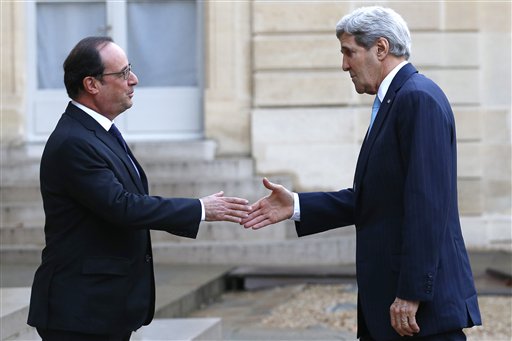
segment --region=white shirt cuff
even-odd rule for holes
[[[201,204],[202,213],[201,214],[201,221],[205,221],[205,220],[206,216],[205,218],[206,213],[205,212],[205,208],[202,200],[200,198],[199,200]]]
[[[300,221],[300,209],[299,196],[297,193],[293,193],[294,201],[294,210],[293,214],[290,219],[294,221]]]

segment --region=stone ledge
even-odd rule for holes
[[[154,319],[150,325],[142,327],[136,332],[132,333],[131,340],[170,340],[178,340],[182,341],[197,340],[222,340],[222,330],[221,319],[217,318],[192,318],[190,319]],[[2,334],[2,340],[40,341],[41,339],[34,328],[30,328],[25,331],[15,336],[4,339]]]
[[[1,336],[1,340],[4,340],[19,333],[27,330],[27,326],[26,322],[28,314],[28,308],[31,288],[27,287],[20,287],[16,288],[0,288],[0,299],[1,307],[0,314]]]

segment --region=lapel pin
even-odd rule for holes
[[[387,101],[387,104],[389,104],[391,100],[389,98]]]

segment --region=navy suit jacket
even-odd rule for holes
[[[329,193],[299,193],[301,221],[296,224],[298,235],[303,236],[342,226],[355,224],[357,237],[356,265],[358,289],[358,335],[370,334],[375,340],[388,340],[400,337],[391,327],[389,308],[396,297],[408,300],[421,301],[417,315],[421,335],[430,335],[481,324],[476,292],[459,222],[457,191],[456,139],[454,117],[446,96],[436,84],[417,72],[413,65],[407,63],[395,76],[382,103],[373,126],[362,145],[356,168],[353,188]]]
[[[148,183],[144,172],[132,154],[132,158],[139,170],[139,176],[121,145],[90,116],[70,103],[47,142],[42,157],[40,171],[40,182],[46,219],[45,224],[46,246],[42,253],[42,262],[35,274],[32,290],[28,323],[34,327],[87,333],[104,334],[132,331],[151,321],[154,313],[155,290],[150,236],[149,229],[163,230],[181,236],[196,238],[201,217],[201,205],[198,199],[168,199],[148,195]]]

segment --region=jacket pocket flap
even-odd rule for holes
[[[128,259],[124,258],[90,258],[83,261],[82,272],[84,274],[99,274],[118,275],[120,276],[127,275],[129,271],[130,263]]]

